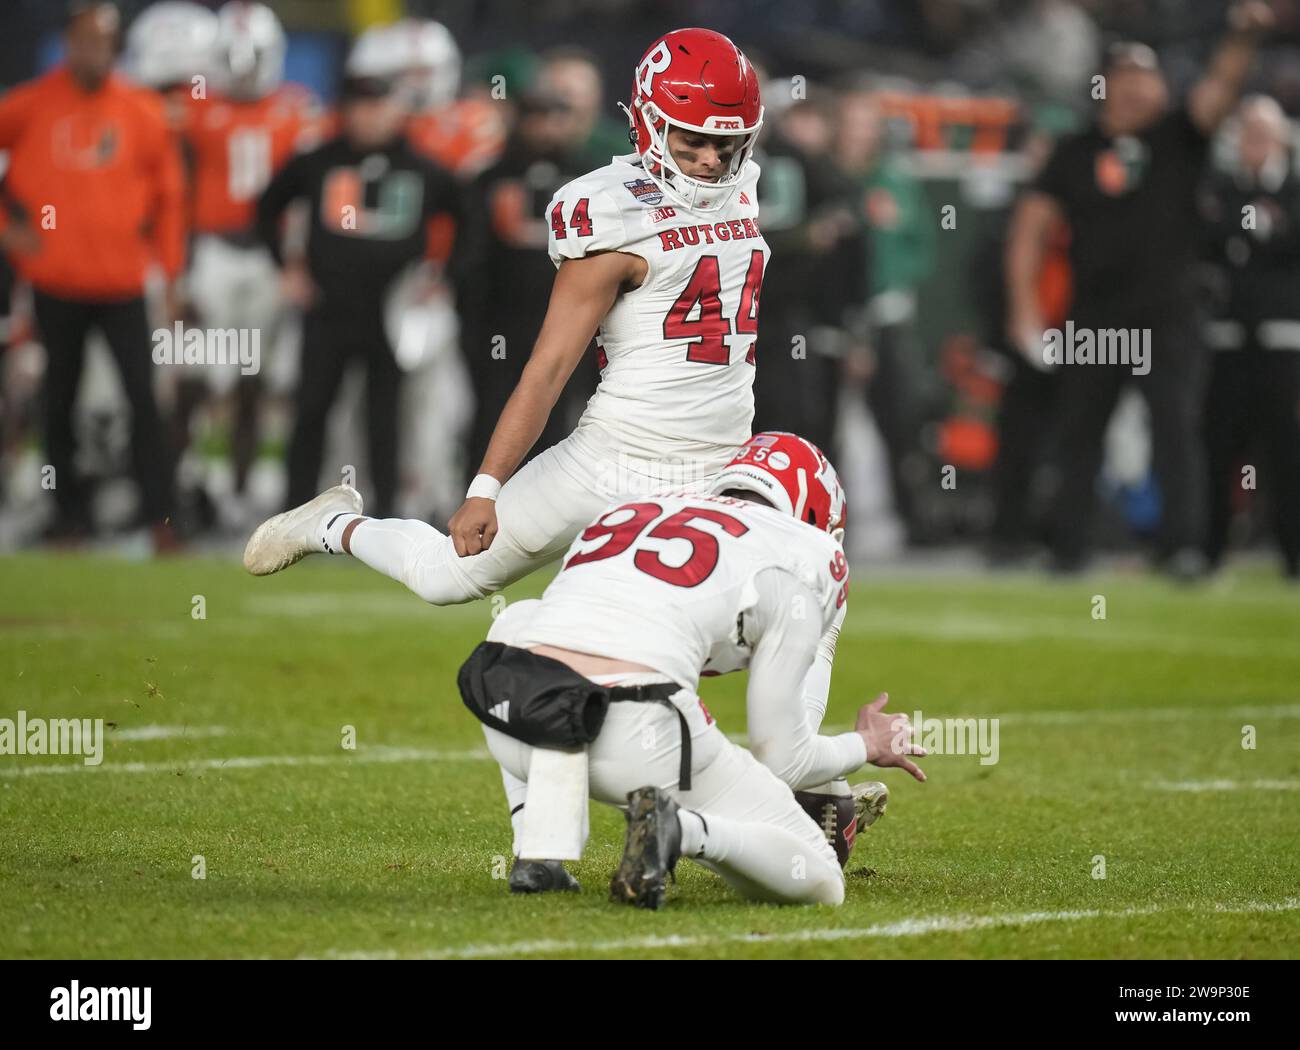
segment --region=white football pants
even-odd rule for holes
[[[405,585],[423,600],[435,605],[457,604],[489,596],[561,555],[579,532],[612,502],[658,493],[704,491],[708,481],[730,456],[711,463],[660,464],[624,457],[603,448],[580,430],[534,458],[507,480],[496,501],[498,531],[488,550],[466,558],[457,556],[451,538],[424,521],[404,519],[367,519],[351,533],[351,554],[374,569]]]
[[[269,359],[274,353],[284,308],[280,294],[279,273],[269,251],[262,247],[238,247],[214,235],[201,235],[195,239],[187,290],[203,328],[244,329],[258,332],[261,372],[267,371]],[[240,378],[240,369],[215,365],[208,372],[210,389],[219,394],[228,392]]]
[[[689,858],[715,871],[745,898],[781,903],[841,904],[845,891],[843,875],[834,852],[815,821],[798,805],[789,787],[744,749],[730,742],[707,715],[696,694],[684,687],[671,700],[685,716],[691,739],[691,790],[678,790],[681,730],[678,716],[660,703],[620,702],[611,704],[598,738],[588,747],[589,791],[594,800],[615,806],[625,806],[628,793],[643,786],[656,786],[672,794],[683,807],[697,813],[707,826],[703,854]],[[504,784],[514,803],[525,789],[533,748],[489,727],[483,727],[489,749],[502,767]],[[514,602],[495,622],[488,638],[510,644],[513,625],[525,625],[536,600]],[[668,681],[658,674],[639,674],[621,677],[619,685]]]

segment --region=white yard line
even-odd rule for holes
[[[1032,618],[1002,614],[990,615],[956,612],[927,616],[894,612],[867,612],[849,620],[840,637],[912,637],[926,639],[1014,644],[1037,639],[1096,646],[1180,653],[1212,653],[1236,656],[1264,656],[1293,661],[1300,658],[1300,652],[1284,638],[1223,637],[1219,636],[1191,637],[1140,631],[1108,621],[1091,621],[1086,608],[1077,618],[1047,617]]]
[[[1148,786],[1157,790],[1198,793],[1209,792],[1221,792],[1241,790],[1290,791],[1300,790],[1300,780],[1259,779],[1251,780],[1213,779],[1209,780],[1160,781],[1153,782]]]
[[[1009,725],[1065,725],[1095,722],[1154,722],[1241,718],[1300,718],[1300,704],[1281,703],[1271,705],[1259,704],[1218,707],[1209,706],[1189,707],[1129,708],[1122,706],[1089,710],[1053,710],[971,713],[962,713],[922,708],[923,717],[960,720],[994,718]],[[853,727],[848,722],[821,725],[822,734],[833,734],[850,731]],[[912,717],[915,711],[899,703],[898,711]]]
[[[197,760],[142,762],[115,762],[108,760],[97,766],[86,766],[78,758],[61,765],[50,762],[10,768],[0,767],[0,778],[13,778],[40,774],[194,772],[245,769],[281,766],[321,766],[326,765],[415,762],[478,761],[491,758],[485,749],[446,751],[429,749],[376,747],[351,753],[304,755],[237,756]]]
[[[1235,718],[1300,718],[1300,704],[1240,705],[1230,707],[1212,707],[1126,708],[1120,707],[1089,711],[1038,711],[1012,712],[998,717],[1010,723],[1067,724],[1101,720],[1128,721],[1179,721],[1191,718],[1203,719],[1228,717]]]
[[[178,738],[207,738],[228,735],[231,730],[222,726],[172,726],[151,724],[138,727],[110,730],[109,740],[134,741],[147,741]]]
[[[367,763],[390,763],[432,761],[489,761],[492,756],[483,748],[448,751],[411,747],[380,747],[337,754],[238,756],[168,762],[114,762],[110,756],[100,766],[87,766],[78,760],[15,766],[8,757],[0,757],[0,779],[32,775],[109,772],[134,773],[244,769],[283,766],[316,766],[342,762]],[[1193,718],[1300,718],[1300,704],[1240,705],[1233,707],[1193,707],[1067,711],[1027,711],[1004,714],[961,714],[946,712],[923,712],[924,716],[960,719],[996,717],[1014,726],[1022,724],[1062,725],[1100,721],[1183,721]],[[213,737],[225,735],[231,731],[219,726],[175,727],[171,726],[147,726],[113,732],[110,739],[139,741],[180,737]],[[1264,785],[1289,790],[1295,781],[1187,781],[1153,784],[1165,790],[1205,791]],[[820,727],[823,734],[845,732],[852,728],[849,724],[827,724]],[[745,732],[727,732],[728,738],[743,746],[748,742]]]
[[[600,941],[566,940],[541,940],[468,945],[403,952],[392,949],[372,951],[327,950],[322,957],[327,959],[378,960],[405,958],[437,959],[543,955],[566,953],[601,954],[611,952],[682,948],[705,949],[731,944],[769,945],[831,942],[847,940],[904,938],[939,933],[957,933],[978,930],[1097,919],[1108,920],[1176,911],[1188,911],[1242,914],[1300,910],[1300,899],[1289,898],[1275,902],[1248,902],[1240,905],[1218,904],[1211,907],[1154,905],[1113,910],[1075,910],[1030,912],[995,915],[943,915],[918,917],[861,928],[804,930],[769,934],[682,935],[651,936]]]

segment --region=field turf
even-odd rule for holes
[[[490,625],[491,602],[439,611],[349,560],[316,558],[274,578],[251,579],[231,560],[189,558],[137,563],[78,555],[0,558],[0,717],[102,718],[110,722],[102,766],[88,768],[76,757],[0,755],[0,957],[1159,957],[1300,957],[1300,594],[1261,568],[1237,569],[1204,588],[1185,590],[1144,576],[1104,575],[1063,582],[1013,577],[885,576],[857,567],[827,724],[846,728],[858,704],[888,689],[892,708],[931,717],[999,717],[999,762],[983,766],[976,755],[932,756],[924,786],[889,772],[891,809],[857,844],[841,909],[746,905],[711,873],[683,862],[664,911],[639,912],[609,904],[605,887],[622,845],[621,814],[595,805],[581,895],[513,899],[502,878],[511,839],[498,774],[454,688],[455,668]],[[706,681],[702,695],[727,732],[744,734],[743,675]],[[543,578],[510,589],[506,600],[538,594]],[[1094,619],[1093,595],[1105,596],[1106,619]],[[347,727],[355,727],[356,750],[342,747]]]

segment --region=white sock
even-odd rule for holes
[[[503,784],[510,812],[513,836],[512,850],[514,856],[518,856],[523,829],[524,807],[527,791],[527,784],[502,767],[501,772]]]
[[[332,512],[323,518],[318,530],[326,553],[335,554],[345,553],[343,542],[343,534],[347,527],[354,521],[358,519],[365,520],[364,516],[349,512]]]
[[[806,787],[800,790],[810,794],[841,795],[851,795],[851,789],[848,785],[847,778],[841,777],[820,785]]]
[[[681,852],[683,856],[697,857],[704,854],[707,835],[706,825],[702,817],[694,812],[683,808],[678,810],[678,819],[681,832]]]
[[[426,522],[412,519],[380,519],[363,517],[349,538],[349,552],[365,564],[407,587],[423,600],[436,605],[450,605],[485,597],[489,592],[476,584],[458,563],[462,561],[456,554],[452,540]]]

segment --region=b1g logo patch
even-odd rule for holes
[[[629,191],[639,202],[649,206],[655,206],[661,204],[664,198],[663,193],[653,181],[643,178],[623,183]]]

